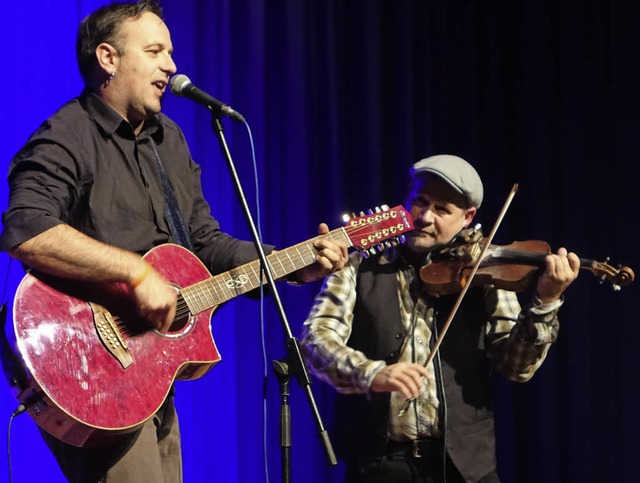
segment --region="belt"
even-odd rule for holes
[[[389,440],[387,444],[387,454],[404,454],[416,458],[420,458],[427,455],[441,454],[443,447],[443,440],[439,438],[425,438],[423,439],[400,442]]]

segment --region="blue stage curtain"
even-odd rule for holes
[[[555,250],[563,245],[585,257],[640,266],[635,237],[640,115],[638,6],[599,0],[560,2],[413,0],[204,0],[195,2],[164,0],[165,18],[172,33],[177,67],[197,85],[241,112],[247,118],[255,141],[260,192],[256,200],[249,138],[243,125],[223,118],[224,131],[255,217],[259,206],[263,240],[283,248],[314,236],[320,221],[337,228],[342,212],[359,212],[383,203],[401,204],[409,166],[420,158],[443,152],[458,154],[476,165],[485,182],[485,201],[478,218],[488,233],[514,181],[520,183],[519,192],[497,235],[496,244],[527,239],[546,239]],[[639,394],[635,343],[640,337],[636,316],[640,309],[637,284],[615,293],[585,272],[567,293],[558,340],[538,374],[524,386],[496,379],[496,406],[499,468],[504,482],[632,481],[635,474],[635,441],[640,425],[636,404]],[[266,446],[270,481],[281,481],[278,427],[279,387],[271,368],[272,360],[286,357],[285,334],[271,298],[264,303],[266,356],[262,354],[260,302],[240,297],[213,313],[212,330],[223,359],[204,379],[177,383],[177,402],[182,428],[186,482],[264,482],[264,452]],[[0,92],[0,163],[5,173],[10,159],[44,118],[82,89],[73,54],[76,29],[80,19],[105,1],[52,2],[42,1],[3,3],[0,40],[5,56],[4,85]],[[206,108],[168,94],[164,111],[182,126],[196,160],[202,165],[205,194],[224,230],[243,239],[250,235]],[[342,469],[327,466],[305,395],[292,380],[292,481],[341,482]],[[14,481],[64,481],[27,415],[14,421],[12,443]],[[280,292],[294,335],[298,335],[319,283],[297,288],[280,285]],[[320,382],[312,385],[325,426],[330,427],[332,390]],[[0,418],[7,419],[16,404],[8,390],[0,392]],[[14,262],[5,299],[10,300],[22,273]],[[0,184],[0,209],[6,207],[6,185]],[[6,479],[6,467],[0,464],[0,478]],[[263,443],[264,413],[268,431]]]

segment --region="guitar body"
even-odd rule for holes
[[[124,284],[90,284],[65,281],[31,273],[26,275],[17,290],[14,302],[14,326],[17,344],[29,377],[30,387],[22,389],[18,396],[38,425],[62,441],[78,446],[98,446],[117,435],[134,431],[155,413],[164,401],[175,379],[194,379],[203,375],[220,360],[210,329],[210,318],[215,307],[188,317],[179,329],[162,335],[137,318],[130,303],[129,288]],[[144,258],[178,289],[211,277],[208,270],[192,253],[176,245],[161,245],[148,252]],[[112,341],[113,334],[101,337],[96,325],[95,304],[105,308],[111,316],[119,318],[120,341]],[[109,344],[122,342],[130,359],[126,368],[107,348]]]

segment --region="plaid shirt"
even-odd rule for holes
[[[327,278],[303,327],[302,349],[311,372],[343,394],[367,393],[376,374],[386,365],[385,361],[368,359],[363,352],[353,349],[347,345],[352,329],[357,277],[362,255],[356,252],[352,254],[345,268]],[[556,339],[559,323],[556,314],[563,301],[544,304],[535,299],[526,309],[522,310],[515,293],[487,286],[485,290],[486,309],[489,316],[486,324],[484,340],[480,341],[488,357],[499,371],[509,379],[520,382],[528,381],[542,363],[551,344]],[[419,295],[414,302],[410,289],[414,276],[413,267],[397,271],[397,293],[403,325],[408,335],[399,356],[399,361],[424,364],[429,356],[431,346],[436,338],[433,333],[433,308]],[[427,369],[432,374],[425,381],[426,388],[417,400],[417,410],[409,410],[400,418],[397,413],[406,400],[401,392],[391,394],[390,439],[398,441],[438,435],[438,410],[440,403],[435,382],[434,365],[430,364]],[[387,250],[382,256],[381,263],[393,263],[400,254],[397,248]]]

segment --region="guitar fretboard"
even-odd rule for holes
[[[181,289],[181,294],[191,313],[195,314],[216,306],[256,288],[267,281],[266,276],[261,273],[260,260],[256,260],[237,267],[227,272],[209,278],[190,286]],[[351,242],[343,226],[342,227],[308,241],[300,243],[283,250],[274,252],[266,257],[268,265],[274,279],[282,278],[300,269],[312,264],[316,261],[317,251],[314,246],[314,242],[318,239],[330,239],[336,241],[341,241],[351,247]]]

